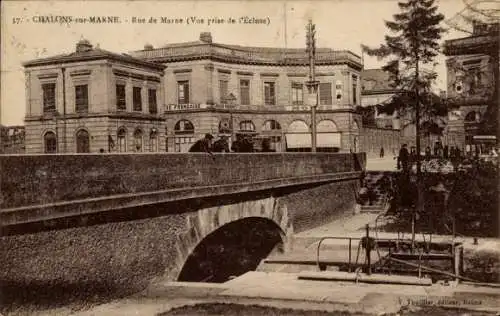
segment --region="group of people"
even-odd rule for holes
[[[200,139],[191,146],[189,152],[205,152],[211,154],[215,152],[237,152],[241,153],[248,152],[255,152],[254,143],[250,136],[246,135],[236,134],[236,140],[232,142],[230,149],[229,144],[229,140],[227,136],[221,136],[218,140],[214,141],[213,135],[209,134],[205,134],[204,138]],[[272,152],[269,139],[263,139],[261,146],[261,152]]]
[[[426,146],[424,153],[423,160],[429,160],[432,158],[436,158],[449,159],[453,164],[460,161],[468,156],[467,151],[463,152],[459,147],[455,146],[451,146],[445,145],[443,147],[441,143],[437,143],[434,147],[434,154],[430,146]],[[417,156],[416,148],[412,147],[410,152],[408,151],[407,144],[403,144],[401,148],[397,157],[397,169],[401,169],[406,172],[411,166],[412,162],[416,160],[416,154]],[[497,156],[496,151],[493,150],[493,155]],[[381,157],[383,154],[383,148],[381,151]]]

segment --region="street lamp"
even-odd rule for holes
[[[233,120],[232,110],[236,105],[237,98],[235,97],[233,93],[230,93],[226,99],[230,116],[230,126],[231,138],[231,142],[233,142],[234,129]]]
[[[318,99],[317,95],[319,83],[319,81],[309,80],[311,81],[306,82],[306,85],[308,89],[310,100],[309,99],[309,104],[311,108],[311,140],[312,138],[311,146],[311,150],[312,152],[316,152],[317,148],[317,141],[316,137],[317,133],[316,128],[316,111],[318,103]]]
[[[319,81],[315,81],[315,55],[316,49],[315,28],[315,24],[312,23],[312,20],[310,20],[306,28],[307,32],[306,39],[306,52],[308,53],[309,63],[309,80],[305,83],[308,89],[309,97],[309,104],[311,108],[311,151],[316,153],[316,111],[318,103],[318,91]]]

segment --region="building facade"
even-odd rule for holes
[[[126,55],[115,54],[92,46],[88,41],[82,40],[76,46],[76,51],[70,54],[35,60],[24,64],[26,81],[26,153],[101,152],[106,151],[157,151],[159,130],[163,127],[159,104],[162,99],[162,88],[163,66],[139,60]]]
[[[319,151],[358,151],[361,147],[360,135],[362,126],[360,116],[354,110],[361,101],[360,71],[362,66],[360,57],[350,52],[319,48],[316,52],[316,78],[320,81],[318,99],[313,101],[305,86],[308,76],[308,59],[304,49],[265,48],[218,44],[213,42],[210,33],[202,33],[198,41],[174,44],[155,49],[150,46],[127,55],[111,53],[91,46],[87,41],[81,41],[73,54],[42,59],[25,63],[27,83],[26,152],[86,152],[155,151],[186,152],[195,141],[208,133],[233,139],[236,134],[252,134],[255,138],[264,137],[270,139],[272,149],[279,151],[307,151],[311,149],[311,116],[310,105],[317,101],[317,147]]]
[[[390,86],[389,74],[381,69],[363,69],[361,76],[362,80],[361,105],[369,117],[365,118],[362,138],[364,143],[363,150],[370,156],[376,156],[380,155],[381,149],[384,148],[384,155],[397,155],[404,138],[403,133],[408,134],[408,138],[414,137],[406,126],[401,130],[400,121],[396,112],[391,115],[377,112],[377,105],[390,101],[397,91],[396,89]],[[371,111],[366,110],[371,107]]]
[[[498,76],[499,66],[498,61],[500,52],[499,45],[499,24],[487,24],[475,23],[472,36],[446,41],[444,52],[447,57],[447,95],[452,108],[448,116],[448,127],[445,134],[447,143],[456,146],[466,151],[472,151],[475,145],[474,138],[487,132],[482,127],[490,121],[494,121],[493,125],[497,125],[498,111]],[[495,137],[495,131],[491,136]]]

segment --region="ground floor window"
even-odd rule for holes
[[[143,134],[142,130],[138,129],[134,132],[134,150],[137,152],[142,152],[143,150]]]
[[[193,136],[176,136],[175,139],[175,149],[174,147],[175,152],[188,152],[191,147],[196,141],[195,137]]]
[[[126,130],[122,128],[118,130],[117,137],[117,141],[118,149],[117,147],[118,152],[126,152]]]
[[[158,151],[158,137],[156,129],[153,129],[150,134],[149,141],[149,148],[151,152],[155,152]]]
[[[56,136],[54,132],[46,132],[44,136],[44,143],[45,153],[56,153],[57,151],[57,140]]]
[[[90,151],[89,133],[85,130],[79,130],[76,135],[77,154],[78,153],[89,153]]]

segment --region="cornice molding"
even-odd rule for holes
[[[38,78],[41,79],[50,79],[57,78],[59,75],[59,73],[44,73],[46,74],[42,74],[38,75]]]
[[[237,71],[237,75],[246,76],[253,76],[254,74],[253,72],[241,71]]]
[[[190,68],[188,69],[179,69],[173,70],[173,73],[176,74],[187,73],[191,73],[192,71],[192,69]]]
[[[90,70],[76,70],[78,71],[74,71],[70,72],[70,76],[88,76],[93,72]]]

